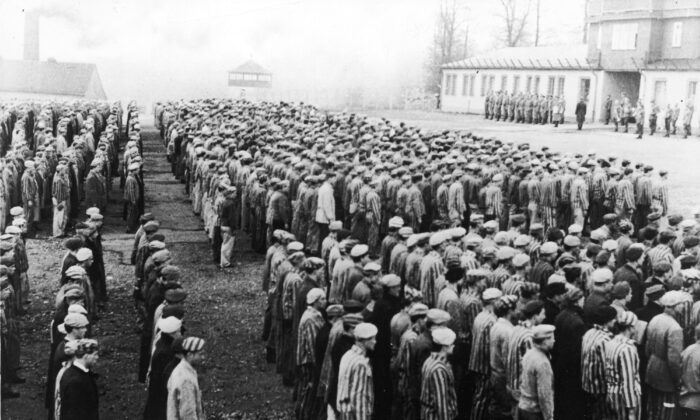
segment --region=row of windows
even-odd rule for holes
[[[667,98],[667,91],[666,80],[661,79],[654,81],[654,93],[653,98],[656,104],[660,106],[664,106],[666,104],[673,104],[674,100],[668,101]],[[698,81],[689,81],[687,85],[686,98],[691,99],[695,97],[697,92],[698,85]]]
[[[612,31],[611,50],[634,50],[637,48],[638,34],[638,23],[622,23],[612,25]],[[679,21],[680,22],[674,22],[672,31],[671,46],[675,48],[681,47],[682,39],[682,33],[683,23]],[[600,50],[602,45],[602,25],[599,24],[596,45],[597,49]]]
[[[229,73],[229,81],[238,81],[242,80],[247,81],[256,81],[267,82],[271,81],[271,76],[266,74],[262,74],[240,73]]]
[[[512,84],[508,85],[508,76],[504,75],[500,77],[500,88],[496,88],[496,75],[481,75],[480,96],[483,97],[490,92],[498,90],[503,91],[508,91],[512,93],[519,93],[523,92],[528,93],[562,96],[564,91],[565,76],[556,77],[551,75],[547,79],[547,84],[545,93],[540,90],[540,76],[526,76],[524,90],[520,86],[521,76],[516,75],[512,77]],[[461,78],[461,96],[475,96],[475,91],[476,75],[463,75]],[[443,94],[446,96],[457,96],[458,75],[454,74],[446,74],[443,86]]]

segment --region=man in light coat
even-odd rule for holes
[[[167,407],[167,418],[170,420],[203,420],[206,418],[202,409],[201,394],[199,387],[197,373],[195,367],[200,365],[204,359],[205,355],[203,350],[204,344],[204,340],[196,337],[186,337],[182,344],[183,356],[180,362],[172,372],[167,385],[168,392]]]
[[[685,298],[683,293],[679,291],[669,291],[660,298],[660,304],[665,308],[663,312],[652,319],[647,328],[645,351],[648,362],[646,369],[646,383],[648,387],[648,395],[646,407],[649,419],[673,419],[678,392],[681,384],[681,353],[683,349],[683,331],[676,318],[677,316],[676,307],[683,303]]]

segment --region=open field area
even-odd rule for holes
[[[640,161],[652,165],[656,169],[667,169],[670,197],[670,210],[689,215],[693,208],[700,206],[700,141],[697,132],[685,140],[679,135],[664,138],[657,132],[654,137],[648,136],[648,129],[642,140],[637,140],[631,125],[629,134],[613,132],[613,127],[597,123],[593,124],[585,123],[582,131],[578,131],[573,117],[567,117],[567,123],[556,128],[552,125],[533,125],[498,122],[494,120],[485,120],[483,116],[419,111],[373,111],[365,114],[374,117],[385,117],[392,121],[403,121],[410,125],[421,127],[430,130],[465,130],[481,136],[498,138],[506,142],[524,143],[529,142],[532,148],[550,147],[552,151],[578,153],[586,153],[593,149],[602,157],[615,156],[619,159],[626,158],[634,162]]]

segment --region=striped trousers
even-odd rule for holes
[[[626,420],[629,418],[628,414],[630,410],[636,413],[636,417],[634,418],[639,418],[640,411],[640,407],[635,407],[631,409],[626,408],[622,395],[618,393],[614,394],[608,393],[606,396],[606,400],[607,402],[609,419],[614,420]],[[639,400],[641,400],[641,396],[639,396]]]

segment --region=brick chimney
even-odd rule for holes
[[[26,11],[25,14],[24,43],[24,52],[23,59],[29,61],[39,61],[39,13],[34,11]]]

